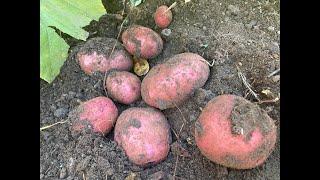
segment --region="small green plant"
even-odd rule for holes
[[[40,0],[40,77],[46,81],[51,83],[60,72],[60,69],[65,61],[68,53],[69,45],[58,35],[53,27],[60,30],[60,31],[80,40],[86,40],[89,34],[82,28],[87,25],[93,20],[99,20],[97,19],[107,12],[105,10],[100,0]]]

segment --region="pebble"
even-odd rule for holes
[[[59,175],[60,179],[62,179],[66,178],[67,174],[67,172],[66,168],[62,168],[60,172],[60,177]]]
[[[97,89],[101,86],[99,85],[103,86],[102,85],[101,81],[98,81],[93,87],[95,88],[93,89]]]
[[[269,46],[269,50],[273,53],[278,53],[280,50],[279,44],[276,42],[272,42]]]
[[[44,131],[42,132],[44,140],[48,143],[49,143],[53,140],[53,136],[50,136],[52,135],[48,132]]]
[[[53,111],[55,111],[57,108],[54,104],[50,106],[50,109]]]
[[[68,112],[68,109],[64,108],[60,108],[56,110],[55,109],[54,116],[58,118],[62,118],[66,116]]]
[[[114,173],[114,169],[112,168],[108,168],[106,172],[106,173],[108,176],[112,176]]]
[[[269,26],[267,29],[270,31],[274,31],[276,29],[272,26]]]
[[[257,21],[255,20],[251,20],[247,25],[246,23],[246,27],[250,29],[253,29],[255,25],[256,26],[257,25]]]
[[[193,114],[191,114],[189,118],[190,118],[190,122],[191,120],[192,122],[196,120],[196,116]]]
[[[163,171],[159,171],[155,173],[154,173],[150,175],[149,175],[148,179],[151,180],[159,180],[163,178],[164,178],[165,174]]]
[[[44,174],[40,174],[40,179],[43,179],[44,178]]]
[[[172,32],[171,29],[165,28],[167,29],[163,29],[161,32],[162,35],[166,36],[170,36]]]
[[[272,77],[272,81],[274,82],[278,82],[280,79],[280,75],[276,75]]]
[[[230,9],[231,14],[236,15],[238,15],[240,11],[238,7],[233,5],[229,5],[228,8],[229,11]]]
[[[135,180],[135,179],[137,175],[136,173],[132,173],[131,171],[130,175],[125,178],[125,180]]]
[[[70,91],[68,92],[69,96],[70,100],[71,99],[75,97],[76,96],[76,92]]]

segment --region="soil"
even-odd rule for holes
[[[268,101],[280,97],[280,74],[274,74],[270,78],[269,74],[280,68],[280,38],[279,1],[264,1],[248,0],[244,1],[230,0],[212,0],[208,1],[192,0],[185,4],[183,0],[177,1],[178,5],[172,9],[173,15],[173,20],[165,33],[155,26],[152,16],[158,6],[165,4],[169,6],[175,1],[167,0],[154,1],[147,0],[137,7],[132,7],[128,2],[125,11],[128,18],[123,25],[123,30],[133,23],[152,28],[161,35],[164,41],[163,52],[155,58],[149,60],[150,68],[176,54],[184,52],[193,52],[202,56],[211,63],[209,79],[202,89],[196,91],[194,95],[177,108],[173,108],[162,111],[168,119],[172,133],[172,147],[167,158],[159,164],[144,168],[139,167],[131,163],[113,139],[113,131],[104,137],[99,134],[95,134],[86,129],[79,133],[71,133],[69,122],[57,125],[40,132],[40,179],[129,179],[253,179],[280,179],[280,138],[277,137],[276,147],[264,164],[256,168],[248,170],[234,170],[215,164],[204,157],[196,146],[194,140],[194,123],[207,102],[218,95],[229,93],[241,96],[257,104],[268,113],[277,126],[277,134],[280,134],[280,101]],[[69,113],[81,102],[105,94],[103,87],[103,74],[86,75],[80,68],[75,59],[75,55],[83,43],[66,36],[66,41],[71,45],[68,58],[61,70],[60,75],[50,84],[40,81],[40,127],[66,120]],[[110,14],[103,15],[98,22],[93,22],[85,28],[90,32],[89,38],[96,37],[103,37],[116,38],[122,22],[121,15],[115,15],[122,10],[122,4],[107,4],[107,0],[103,3]],[[116,103],[120,113],[129,107],[146,107],[142,100],[130,105],[123,105]],[[258,103],[256,99],[249,91],[242,81],[247,81],[263,103]],[[247,78],[239,78],[239,71]]]

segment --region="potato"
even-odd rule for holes
[[[112,70],[108,75],[106,81],[106,87],[108,94],[113,99],[118,102],[125,104],[130,104],[138,100],[141,96],[140,90],[141,88],[141,82],[139,78],[135,75],[129,72],[124,71]]]
[[[118,110],[112,100],[106,97],[101,96],[89,100],[81,104],[73,111],[69,117],[70,118],[71,117],[73,121],[72,124],[72,131],[81,131],[85,126],[86,125],[90,125],[92,128],[93,132],[101,133],[105,135],[106,134],[111,130],[118,116]]]
[[[170,129],[165,116],[160,111],[153,108],[140,108],[134,107],[126,110],[122,112],[117,120],[115,127],[115,135],[114,137],[119,146],[123,148],[130,161],[137,165],[146,166],[150,164],[154,164],[158,163],[166,158],[168,154],[169,150],[169,143],[171,143],[171,134]]]
[[[274,148],[276,141],[276,127],[272,119],[258,106],[239,96],[229,95],[221,95],[209,101],[205,108],[203,110],[195,124],[195,140],[198,147],[204,156],[216,163],[228,167],[238,169],[250,169],[261,165],[268,157]]]
[[[148,59],[153,58],[160,54],[162,52],[163,46],[163,41],[160,36],[160,35],[153,31],[152,29],[145,27],[137,25],[133,25],[123,32],[122,37],[122,41],[125,48],[129,53],[137,57],[138,58],[143,58]]]
[[[142,99],[149,105],[161,109],[161,110],[173,107],[180,104],[190,97],[195,90],[203,86],[207,80],[210,72],[209,67],[205,61],[202,57],[196,54],[192,53],[181,53],[170,58],[164,63],[156,66],[152,68],[142,81],[141,88],[141,93]]]
[[[116,39],[108,38],[103,38],[99,37],[97,38],[93,38],[87,41],[79,50],[77,54],[76,58],[81,68],[85,73],[90,75],[95,72],[99,72],[104,73],[112,69],[116,69],[120,70],[129,71],[133,67],[133,63],[131,57]],[[114,50],[110,57],[109,56],[111,52],[114,45],[116,45]]]
[[[172,20],[172,14],[171,10],[167,10],[168,8],[169,7],[165,5],[161,5],[163,6],[158,7],[154,15],[154,19],[157,26],[163,29],[168,27],[170,24]]]

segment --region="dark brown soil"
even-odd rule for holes
[[[203,88],[197,91],[194,96],[178,107],[162,111],[167,118],[172,130],[172,142],[174,146],[171,150],[166,160],[156,165],[146,168],[141,168],[130,163],[124,153],[113,140],[113,131],[104,137],[99,134],[92,134],[89,129],[79,133],[71,133],[69,123],[59,124],[40,132],[40,179],[119,179],[157,179],[161,178],[166,179],[227,179],[280,179],[280,138],[278,137],[276,147],[267,160],[262,166],[249,170],[235,170],[223,167],[208,160],[201,154],[194,141],[194,123],[201,112],[201,110],[210,99],[221,94],[229,93],[245,97],[252,102],[257,103],[256,98],[249,94],[247,88],[238,75],[239,70],[244,74],[247,80],[262,101],[280,97],[280,88],[279,73],[268,78],[269,74],[279,68],[280,60],[279,1],[257,1],[215,0],[209,1],[191,0],[191,2],[177,1],[178,5],[172,9],[173,15],[173,20],[170,26],[171,32],[169,36],[162,35],[164,42],[163,52],[156,58],[149,61],[151,67],[178,53],[187,52],[193,52],[201,55],[210,62],[214,61],[208,80]],[[41,99],[40,125],[41,127],[65,120],[70,112],[83,101],[105,94],[103,87],[103,74],[87,75],[81,71],[74,56],[83,42],[66,39],[72,47],[67,60],[61,70],[60,74],[51,85],[41,81],[40,93]],[[158,6],[163,4],[170,5],[175,1],[163,0],[155,1],[147,0],[137,7],[127,6],[128,21],[124,25],[124,29],[133,24],[137,24],[152,28],[157,32],[162,33],[155,25],[152,15]],[[92,22],[86,29],[90,31],[90,37],[103,37],[116,38],[121,22],[117,15],[105,15],[97,22]],[[280,101],[257,104],[274,120],[277,127],[277,134],[280,134]],[[127,106],[116,103],[120,113],[129,107],[147,107],[143,100]]]

